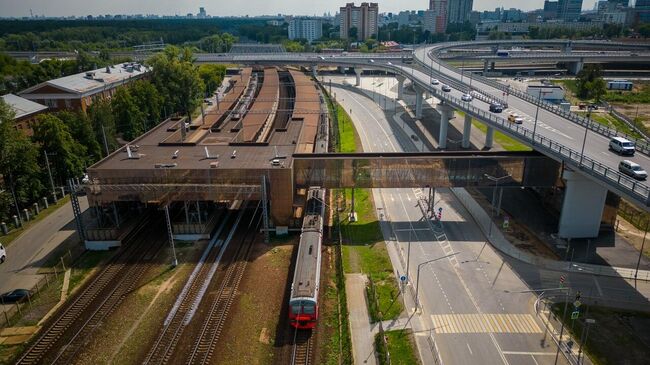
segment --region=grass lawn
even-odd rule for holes
[[[346,111],[337,103],[336,106],[336,110],[338,121],[338,125],[340,142],[340,146],[338,152],[355,152],[357,151],[356,147],[358,139],[356,135],[355,129],[351,119]]]
[[[650,313],[619,310],[596,306],[588,306],[583,304],[580,308],[581,316],[576,320],[570,320],[572,306],[570,303],[565,322],[565,328],[571,332],[576,342],[575,346],[580,346],[579,342],[586,328],[585,318],[591,318],[596,321],[589,330],[587,342],[584,344],[583,351],[587,353],[595,365],[621,364],[639,364],[646,363],[650,355]],[[553,306],[554,313],[561,319],[564,304],[559,302]]]
[[[495,142],[502,146],[506,151],[531,151],[531,148],[504,134],[495,130],[494,137]],[[480,130],[484,133],[487,133],[488,126],[475,120],[472,121],[473,126]]]
[[[27,222],[23,221],[23,226],[17,229],[12,230],[6,235],[0,237],[0,241],[5,247],[10,246],[13,241],[21,234],[35,224],[42,220],[55,211],[67,203],[70,199],[69,195],[67,195],[61,199],[55,204],[49,206],[48,209],[43,210],[31,220]]]
[[[385,332],[388,350],[390,357],[390,365],[410,365],[419,364],[419,360],[415,351],[415,345],[409,330],[398,330]],[[375,342],[377,352],[380,354],[380,364],[386,364],[383,348],[378,333]]]
[[[606,113],[591,113],[590,118],[594,121],[598,123],[613,129],[620,131],[636,138],[641,138],[642,136],[630,127],[624,122],[620,120],[614,116]],[[578,114],[586,117],[588,113],[584,112],[578,112]]]

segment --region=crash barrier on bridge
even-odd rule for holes
[[[464,93],[471,93],[473,97],[489,104],[496,102],[507,108],[509,104],[504,100],[495,96],[489,95],[484,91],[471,87],[463,82],[452,78],[441,72],[431,68],[423,61],[416,57],[415,59],[417,64],[424,67],[429,70],[435,72],[437,78],[442,82]],[[472,73],[468,77],[471,79],[475,79],[479,76]]]
[[[611,129],[587,118],[578,115],[569,111],[564,110],[557,105],[547,102],[525,92],[515,89],[483,76],[475,75],[474,78],[479,81],[503,92],[519,98],[532,104],[540,107],[557,115],[581,126],[588,128],[594,132],[609,138],[617,136],[624,137],[629,140],[635,142],[637,151],[650,156],[650,143],[646,140],[634,137],[616,130]],[[459,73],[458,69],[444,62],[438,57],[440,49],[427,52],[428,57],[434,57],[433,53],[436,53],[435,57],[442,66],[450,70]],[[424,63],[418,59],[419,62]]]
[[[493,247],[505,254],[526,263],[549,270],[564,271],[621,278],[634,280],[636,270],[632,269],[626,268],[552,260],[537,256],[521,251],[511,244],[492,220],[490,216],[468,192],[463,188],[451,188],[449,189],[475,220],[481,230]],[[636,280],[650,281],[650,271],[644,270],[639,270]]]
[[[563,161],[568,165],[589,175],[606,184],[608,188],[614,187],[619,193],[625,195],[642,206],[646,207],[650,206],[650,187],[630,177],[621,174],[616,170],[610,168],[593,159],[543,136],[534,133],[530,130],[517,124],[510,122],[488,111],[483,110],[468,104],[459,99],[438,90],[419,80],[422,87],[429,91],[437,98],[451,106],[462,111],[483,122],[495,127],[524,142],[550,157]]]
[[[604,102],[606,109],[609,110],[612,115],[625,123],[628,127],[632,129],[647,139],[650,139],[650,136],[643,130],[637,127],[636,123],[624,114],[620,112],[614,108],[608,103]]]

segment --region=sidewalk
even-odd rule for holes
[[[345,283],[347,299],[347,306],[348,308],[354,364],[369,364],[373,365],[377,363],[374,348],[374,332],[371,327],[369,314],[367,309],[366,288],[367,277],[362,274],[345,274]]]

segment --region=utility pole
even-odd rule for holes
[[[50,182],[52,190],[55,199],[56,201],[56,193],[50,166],[49,161],[48,154],[46,150],[44,150],[44,154],[47,168]]]

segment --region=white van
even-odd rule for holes
[[[0,242],[0,264],[5,262],[6,257],[6,251],[3,245]]]
[[[634,155],[635,149],[634,143],[622,137],[613,137],[609,143],[609,149],[619,154],[624,155]]]

